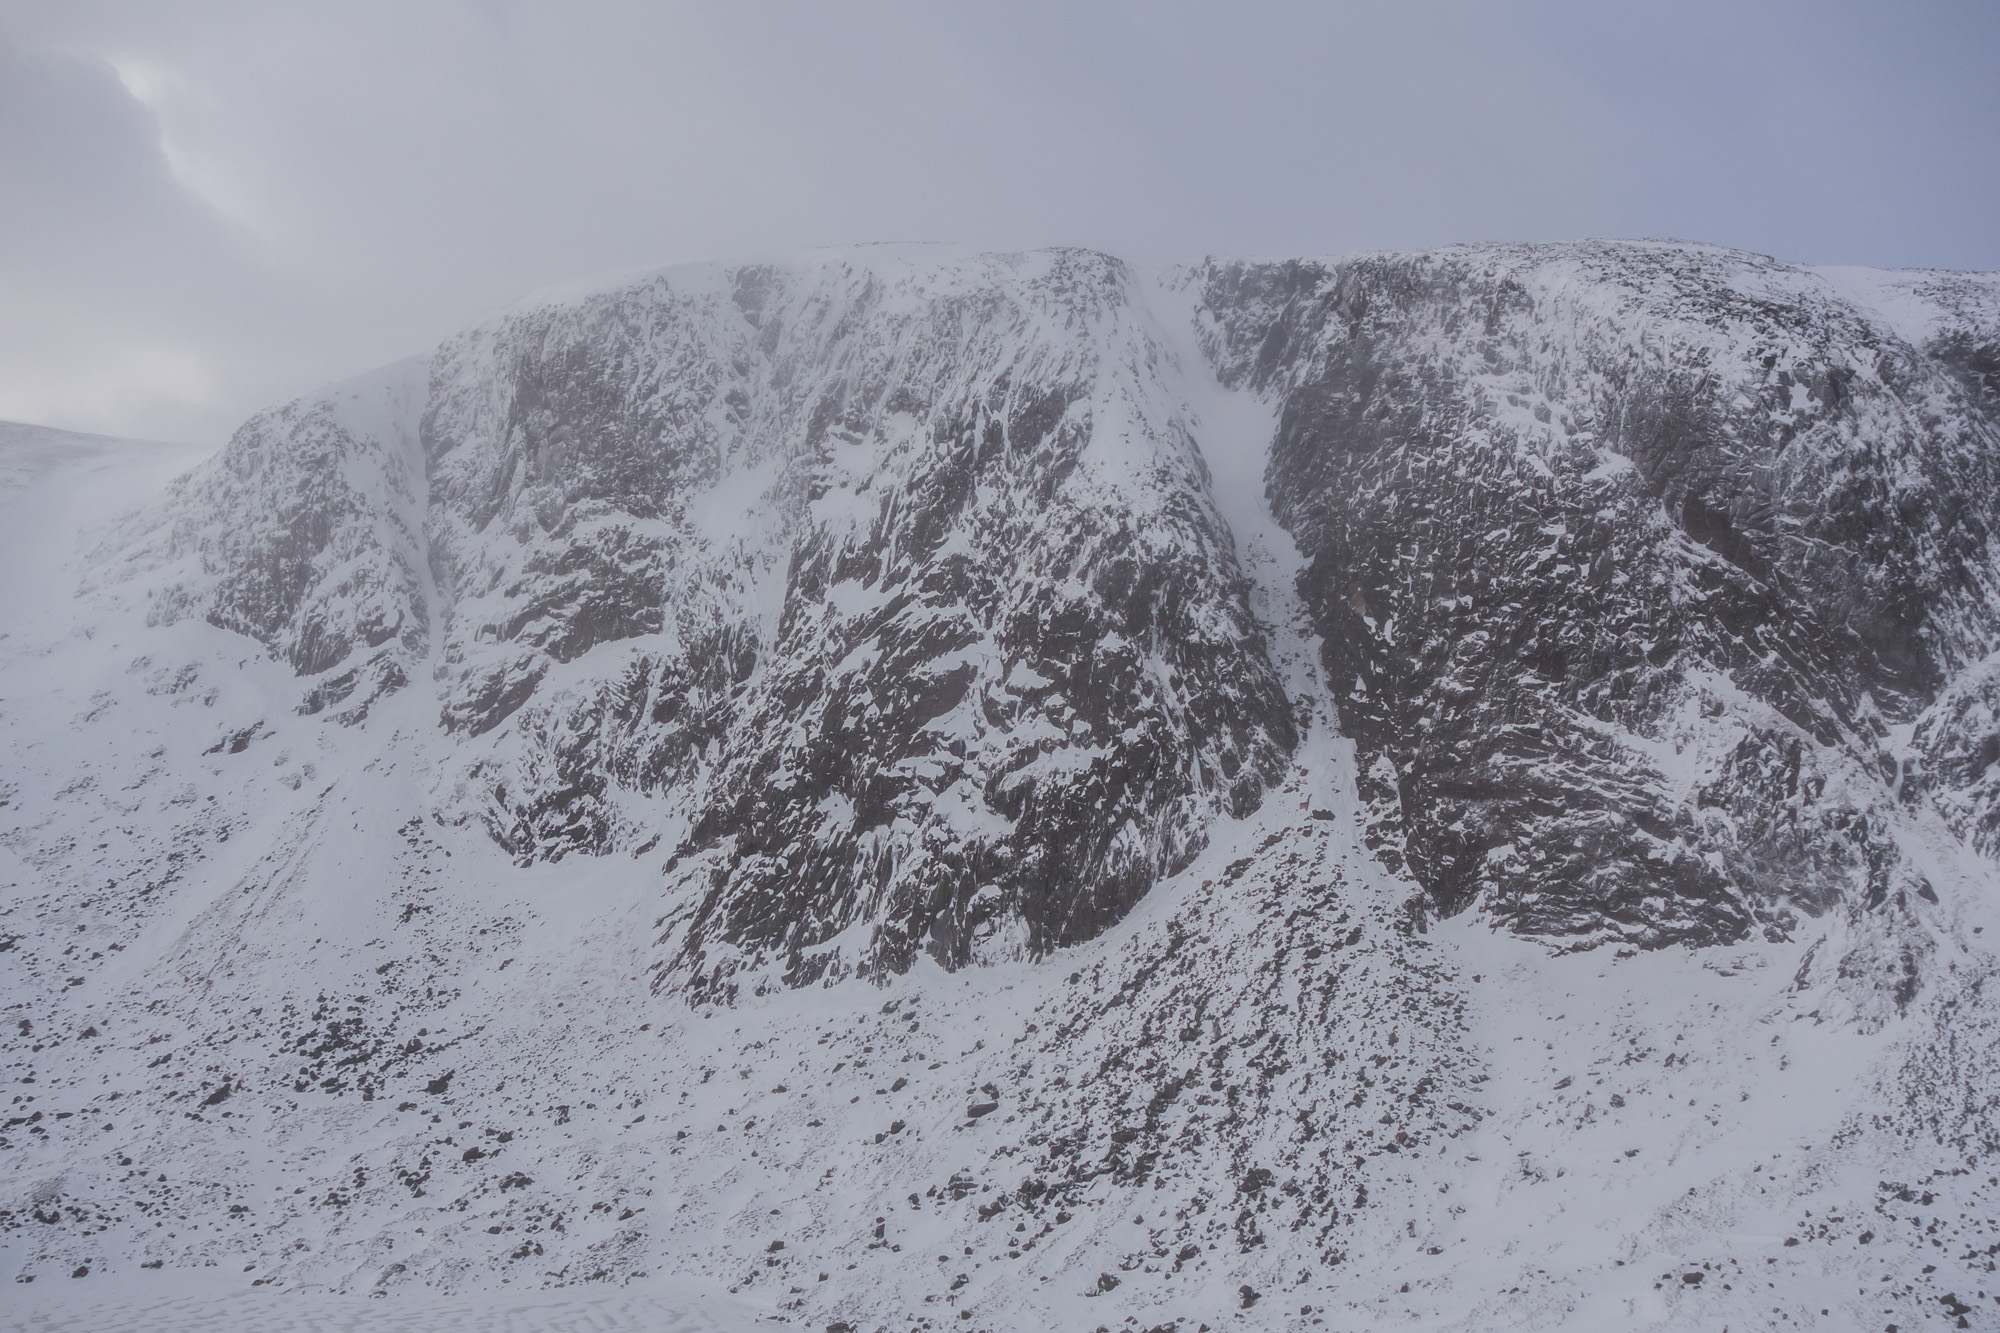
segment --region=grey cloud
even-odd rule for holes
[[[540,286],[656,264],[881,239],[936,239],[999,247],[1086,243],[1151,264],[1208,253],[1322,253],[1466,240],[1679,234],[1817,262],[2000,267],[2000,165],[1989,126],[2000,121],[2000,12],[1990,7],[1692,3],[1667,7],[1568,4],[1231,5],[1028,0],[1003,6],[452,3],[268,6],[210,0],[168,6],[69,2],[17,4],[0,24],[0,389],[0,411],[96,429],[215,438],[260,403],[395,358]]]

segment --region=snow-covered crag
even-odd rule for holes
[[[1852,284],[1743,254],[1678,246],[1449,251],[1328,264],[1210,265],[1199,271],[1213,348],[1227,380],[1278,398],[1282,414],[1269,478],[1274,507],[1313,562],[1306,586],[1345,726],[1369,759],[1363,785],[1384,859],[1411,872],[1446,913],[1478,903],[1519,930],[1588,941],[1728,940],[1757,928],[1775,939],[1838,903],[1933,893],[1897,850],[1888,812],[1904,729],[1994,643],[2000,599],[1991,534],[2000,511],[2000,453],[1989,372],[1996,338],[1993,283],[1938,275],[1906,293],[1949,312],[1949,330],[1909,329],[1852,296]]]
[[[22,1087],[0,1138],[0,1243],[21,1280],[225,1264],[246,1283],[359,1292],[690,1277],[725,1287],[749,1311],[825,1327],[1386,1323],[1482,1328],[1793,1319],[1967,1317],[1994,1286],[1997,1070],[1986,924],[2000,924],[2000,280],[1808,268],[1710,247],[1653,243],[1494,248],[1138,272],[1102,254],[863,249],[780,264],[673,269],[613,290],[526,306],[435,351],[252,418],[224,450],[115,523],[97,475],[112,444],[0,441],[18,582],[0,652],[0,865],[7,1063]],[[1888,1268],[1848,1296],[1857,1254]]]
[[[674,835],[679,874],[702,898],[676,939],[677,963],[714,985],[769,956],[792,984],[854,971],[906,970],[921,950],[954,967],[976,953],[1041,952],[1094,935],[1200,848],[1215,817],[1252,810],[1296,741],[1289,707],[1248,609],[1231,537],[1213,508],[1193,424],[1158,369],[1172,357],[1124,265],[1096,254],[1060,253],[939,263],[898,260],[673,273],[619,292],[522,314],[448,344],[437,357],[423,435],[433,464],[430,534],[444,596],[445,726],[478,736],[519,715],[507,760],[486,769],[495,834],[522,858],[609,851]],[[670,800],[683,827],[632,796]]]

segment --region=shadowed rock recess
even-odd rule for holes
[[[747,970],[788,984],[1046,952],[1099,933],[1205,846],[1215,820],[1255,810],[1299,739],[1212,482],[1196,399],[1212,378],[1275,409],[1265,493],[1307,563],[1299,581],[1343,733],[1357,743],[1370,846],[1446,916],[1477,906],[1513,930],[1581,945],[1789,937],[1801,917],[1934,893],[1892,835],[1897,810],[1925,799],[1989,852],[1996,820],[1991,652],[2000,620],[1992,537],[2000,495],[1994,288],[1984,278],[1807,270],[1740,253],[1675,243],[1473,248],[1328,262],[1210,263],[1150,276],[1088,251],[989,257],[884,248],[783,265],[674,269],[617,290],[523,309],[444,344],[419,387],[404,369],[260,416],[189,483],[131,563],[182,562],[154,607],[256,636],[309,680],[300,709],[354,721],[418,670],[436,675],[442,731],[459,738],[456,818],[475,818],[520,863],[668,847],[658,984],[727,996]]]

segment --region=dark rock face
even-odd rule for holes
[[[1198,849],[1215,814],[1250,810],[1295,743],[1290,710],[1247,609],[1231,536],[1216,515],[1190,423],[1151,371],[1166,354],[1123,266],[1099,255],[1064,252],[913,268],[900,263],[680,274],[471,334],[441,353],[424,438],[433,463],[432,547],[452,602],[445,653],[458,672],[445,702],[445,725],[480,735],[516,711],[532,752],[500,792],[499,834],[525,856],[603,850],[618,837],[615,785],[684,790],[689,824],[677,870],[701,895],[677,936],[680,964],[718,985],[747,961],[776,958],[793,983],[844,970],[905,969],[923,949],[956,966],[982,946],[1038,952],[1094,935]],[[550,671],[616,644],[622,657],[590,690],[540,703]]]
[[[1881,770],[1891,725],[1914,719],[1948,675],[1992,641],[1996,445],[1990,420],[1968,409],[1964,364],[1911,346],[1806,272],[1750,256],[1683,246],[1588,246],[1450,251],[1321,265],[1210,266],[1201,276],[1217,356],[1231,380],[1279,396],[1283,413],[1267,479],[1273,505],[1312,562],[1305,581],[1345,731],[1358,740],[1382,858],[1409,869],[1447,913],[1481,900],[1517,930],[1582,939],[1712,940],[1785,925],[1791,904],[1816,913],[1846,896],[1876,904],[1911,877],[1853,775]]]
[[[1954,831],[1986,856],[2000,860],[2000,660],[1990,659],[1960,674],[1914,729],[1911,757],[1903,779],[1906,798],[1912,801],[1927,796]]]
[[[1919,806],[1927,800],[1955,832],[1988,857],[2000,860],[2000,657],[1989,656],[1966,667],[1951,680],[1916,724],[1902,774],[1901,792],[1907,805]],[[1895,294],[1915,299],[1930,316],[1920,341],[1924,353],[1961,384],[1966,402],[1980,415],[1993,437],[2000,437],[2000,284],[1988,279],[1919,273],[1893,275],[1888,285]]]
[[[1211,507],[1196,441],[1144,372],[1162,353],[1138,311],[1123,267],[1097,256],[1060,255],[889,317],[857,301],[848,318],[886,324],[873,351],[814,410],[829,425],[808,523],[797,538],[773,658],[753,696],[757,705],[693,828],[693,846],[722,847],[689,949],[718,934],[739,946],[783,948],[791,982],[816,977],[836,960],[809,954],[857,920],[872,924],[871,966],[906,967],[920,947],[956,966],[983,941],[1037,953],[1095,935],[1198,849],[1213,813],[1253,809],[1294,742],[1290,710],[1244,602],[1231,538]],[[862,473],[848,459],[875,454]]]

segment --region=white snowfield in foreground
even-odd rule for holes
[[[407,1296],[392,1300],[337,1295],[248,1291],[220,1294],[163,1279],[151,1284],[171,1291],[177,1284],[189,1294],[145,1296],[143,1285],[93,1294],[89,1299],[32,1299],[18,1292],[8,1313],[0,1314],[0,1329],[37,1333],[105,1333],[110,1330],[228,1333],[739,1333],[773,1326],[752,1310],[694,1291],[653,1286],[645,1290],[528,1292],[443,1299]]]
[[[325,625],[410,616],[387,642],[409,677],[342,722],[303,707],[296,661],[201,619],[160,616],[140,570],[105,565],[196,451],[0,428],[0,1099],[0,1330],[521,1330],[1094,1330],[1951,1328],[2000,1326],[2000,1063],[1994,866],[1917,813],[1896,834],[1934,892],[1916,999],[1897,1009],[1858,967],[1902,965],[1875,918],[1840,906],[1780,938],[1704,948],[1562,950],[1497,930],[1478,910],[1439,921],[1369,847],[1354,743],[1342,735],[1298,577],[1307,564],[1259,485],[1278,423],[1272,403],[1208,374],[1184,286],[1136,284],[1164,370],[1145,411],[1176,424],[1173,478],[1205,474],[1301,734],[1252,814],[1215,814],[1205,845],[1097,936],[1031,960],[1014,936],[980,937],[974,965],[948,971],[920,949],[907,973],[787,988],[770,960],[714,937],[704,966],[740,963],[734,995],[686,990],[665,954],[705,886],[676,867],[691,808],[613,783],[608,851],[518,863],[483,820],[481,782],[534,769],[518,736],[441,729],[467,694],[463,663],[516,665],[514,642],[469,618],[446,634],[435,570],[408,562],[425,519],[414,422],[421,377],[405,366],[333,391],[359,449],[333,502],[356,544],[317,569],[320,589],[359,591]],[[718,534],[761,513],[741,476],[718,482],[698,554],[717,623],[738,612],[771,630],[786,566],[749,533],[725,559]],[[619,639],[534,668],[580,729],[631,647]],[[459,523],[454,555],[500,607],[535,559]],[[859,472],[813,498],[814,523],[867,525]],[[511,515],[524,544],[588,521]],[[875,592],[832,581],[841,615],[873,615]],[[821,949],[850,963],[869,939],[860,921]]]

